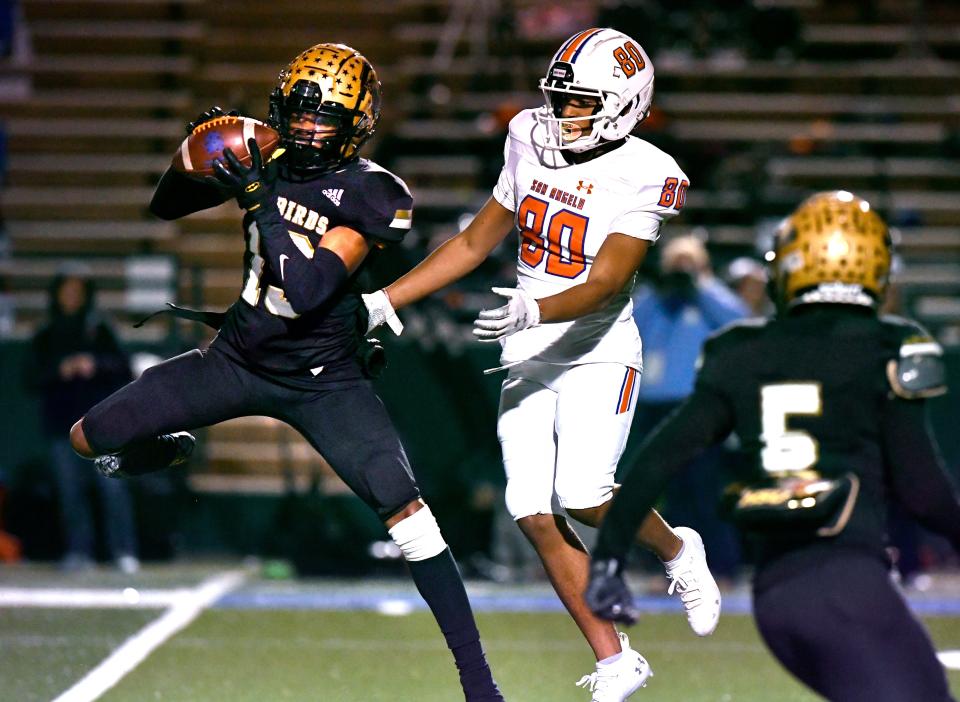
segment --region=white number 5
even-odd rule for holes
[[[766,471],[776,473],[805,470],[816,463],[819,453],[818,442],[806,431],[788,429],[787,422],[789,415],[819,415],[822,409],[821,386],[817,383],[802,383],[798,382],[762,386],[761,391],[762,437],[764,447],[761,452],[761,462]]]

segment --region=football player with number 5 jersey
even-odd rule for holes
[[[885,295],[891,263],[891,238],[886,225],[866,201],[844,190],[812,195],[779,227],[769,259],[775,316],[733,323],[706,342],[694,393],[646,439],[599,532],[586,600],[594,611],[608,620],[630,622],[637,616],[621,573],[634,530],[675,472],[701,451],[735,432],[744,450],[737,481],[729,489],[730,516],[756,544],[757,562],[753,585],[753,613],[764,642],[788,671],[825,698],[835,702],[948,702],[953,699],[929,637],[892,582],[887,552],[888,504],[893,499],[924,525],[946,537],[960,552],[960,500],[955,485],[946,472],[926,423],[926,399],[946,392],[942,349],[916,321],[876,313]]]
[[[537,551],[555,589],[597,656],[597,670],[577,683],[591,688],[594,702],[622,701],[645,683],[651,673],[649,665],[610,624],[595,617],[580,599],[587,580],[588,553],[564,516],[597,526],[617,488],[613,478],[629,432],[641,370],[641,341],[632,317],[631,293],[636,272],[664,222],[682,210],[689,181],[672,157],[630,133],[648,114],[653,93],[653,66],[639,44],[619,31],[594,28],[572,35],[555,54],[540,85],[546,101],[542,108],[522,111],[511,122],[504,152],[504,167],[492,195],[469,225],[396,283],[363,298],[370,313],[370,329],[385,321],[400,329],[395,311],[455,281],[476,268],[515,226],[519,232],[516,288],[494,288],[507,304],[481,312],[473,331],[480,340],[502,343],[502,366],[509,371],[502,385],[498,429],[507,479],[506,506]],[[720,613],[720,594],[707,568],[700,536],[688,529],[673,530],[651,509],[637,539],[665,561],[672,592],[679,593],[692,628],[701,636],[713,632]]]
[[[195,445],[189,430],[241,416],[262,415],[285,421],[299,431],[326,460],[335,472],[380,518],[407,562],[415,584],[434,615],[454,657],[466,702],[504,702],[490,672],[460,573],[428,506],[424,503],[396,430],[368,378],[375,374],[367,360],[360,278],[374,256],[400,241],[411,226],[412,198],[402,180],[358,154],[373,133],[381,111],[381,85],[372,64],[355,50],[342,44],[324,43],[306,49],[284,69],[270,98],[270,125],[279,133],[283,154],[264,164],[255,140],[250,140],[251,165],[248,169],[229,148],[212,166],[218,182],[197,181],[168,168],[154,194],[150,210],[163,219],[175,219],[234,198],[244,211],[244,283],[238,300],[223,314],[174,309],[178,315],[207,322],[219,330],[209,349],[189,351],[145,371],[142,376],[93,407],[70,431],[73,448],[109,477],[135,476],[184,463]],[[187,127],[191,134],[206,121],[225,116],[215,107]]]

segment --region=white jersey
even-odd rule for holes
[[[620,147],[584,163],[569,165],[559,152],[537,148],[530,135],[539,127],[531,110],[524,110],[511,120],[504,156],[505,164],[492,195],[503,206],[515,212],[515,222],[521,234],[518,255],[518,286],[538,300],[586,282],[596,255],[609,234],[616,233],[656,242],[662,222],[677,214],[682,207],[689,181],[672,157],[647,142],[632,136]],[[631,313],[634,277],[604,309],[572,321],[537,325],[512,335],[504,340],[501,361],[504,365],[530,360],[559,364],[614,362],[641,370],[641,341]]]

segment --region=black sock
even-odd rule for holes
[[[133,442],[120,452],[120,469],[125,475],[134,476],[155,472],[167,468],[178,456],[178,445],[176,439],[169,434],[158,435],[158,436]]]
[[[416,587],[430,608],[455,659],[467,702],[486,700],[502,702],[502,698],[487,663],[471,608],[458,568],[448,547],[442,553],[424,560],[407,562]]]

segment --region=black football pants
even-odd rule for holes
[[[933,645],[923,626],[913,615],[891,581],[887,567],[880,559],[852,552],[837,553],[797,574],[754,593],[754,612],[760,633],[775,656],[793,675],[832,702],[948,702],[952,700],[943,668],[936,657]]]
[[[303,435],[348,486],[384,520],[400,511],[405,505],[419,497],[418,487],[394,426],[369,381],[362,379],[318,384],[315,390],[294,389],[242,366],[214,347],[205,351],[193,350],[150,368],[138,378],[93,407],[84,417],[83,428],[89,445],[100,454],[119,452],[132,442],[175,431],[196,429],[241,416],[268,416],[287,422]]]

